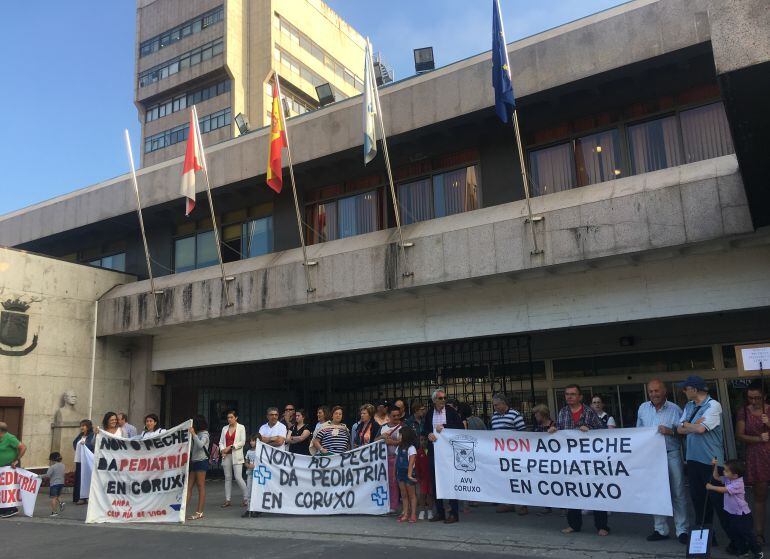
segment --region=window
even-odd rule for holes
[[[617,178],[622,175],[622,156],[620,142],[620,135],[617,129],[585,136],[577,139],[575,143],[575,157],[577,165],[577,185],[582,186],[603,182]]]
[[[178,273],[194,269],[216,265],[219,261],[217,253],[213,230],[200,232],[192,236],[176,239],[174,247],[174,272]]]
[[[262,218],[248,221],[243,224],[242,241],[242,247],[241,252],[244,258],[249,258],[270,253],[273,249],[273,230],[272,215]]]
[[[729,154],[735,153],[723,104],[720,102],[680,112],[685,159],[687,163],[718,157]]]
[[[125,265],[126,253],[120,253],[95,259],[88,262],[89,265],[102,268],[123,272],[125,272]]]
[[[679,165],[684,162],[682,153],[676,116],[669,116],[628,127],[628,131],[631,167],[634,174],[644,173]]]
[[[631,353],[553,360],[554,378],[587,377],[593,376],[677,372],[699,370],[709,370],[714,368],[713,355],[710,347],[695,348],[639,353]]]
[[[184,124],[145,138],[144,147],[144,152],[149,153],[182,142],[186,140],[189,132],[189,124]],[[201,134],[207,133],[217,129],[222,128],[231,124],[231,109],[227,108],[205,116],[200,118],[199,123]]]
[[[310,244],[315,243],[329,241],[375,231],[380,228],[380,195],[378,189],[363,193],[313,205],[309,209],[309,228],[308,237]]]
[[[537,150],[531,152],[529,157],[530,163],[530,177],[532,185],[532,196],[538,196],[570,189],[575,186],[574,167],[570,142]]]
[[[313,87],[330,82],[328,79],[322,77],[304,65],[298,60],[279,47],[274,48],[274,59],[281,64],[292,73],[297,75],[309,83]],[[349,97],[338,88],[333,85],[331,85],[336,100],[341,100]]]
[[[224,19],[224,6],[221,5],[217,7],[162,34],[142,42],[140,45],[140,58],[158,51],[188,36],[201,31],[201,29],[208,27]]]
[[[213,41],[140,73],[139,76],[139,87],[141,88],[166,78],[176,73],[182,69],[197,65],[203,60],[207,60],[217,55],[222,54],[224,46],[222,37]]]
[[[478,166],[473,165],[453,171],[437,174],[432,177],[398,185],[398,197],[402,223],[407,224],[473,210],[479,208]]]

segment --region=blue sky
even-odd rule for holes
[[[128,171],[122,130],[128,127],[133,139],[136,160],[140,128],[133,103],[135,0],[37,0],[33,2],[13,2],[3,6],[5,55],[0,62],[3,85],[0,89],[0,106],[6,109],[0,124],[0,215],[122,174]],[[327,0],[328,4],[361,33],[368,36],[400,79],[413,73],[412,48],[433,46],[438,66],[490,49],[491,0]],[[501,0],[507,38],[509,42],[623,3],[617,0]]]

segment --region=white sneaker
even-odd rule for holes
[[[434,518],[434,514],[432,510],[429,510],[427,513],[427,518],[428,520],[432,520]]]
[[[419,512],[418,519],[420,520],[425,520],[426,513],[427,512],[423,510]]]
[[[48,516],[51,517],[58,517],[59,515],[59,513],[57,512],[53,512]]]

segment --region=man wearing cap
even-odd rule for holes
[[[638,410],[636,427],[654,427],[665,439],[668,467],[668,476],[673,508],[673,513],[677,540],[684,545],[688,543],[688,508],[684,478],[684,466],[681,454],[681,441],[676,432],[681,417],[683,413],[680,407],[667,399],[667,392],[664,383],[658,379],[653,379],[647,384],[648,401],[640,405]],[[654,515],[654,531],[647,537],[647,541],[660,541],[669,539],[669,528],[667,516]]]
[[[695,525],[712,525],[714,510],[716,510],[722,527],[727,527],[723,517],[723,497],[721,493],[706,490],[705,485],[710,482],[713,468],[711,462],[716,457],[719,467],[724,463],[723,432],[721,422],[722,406],[708,395],[708,386],[701,376],[689,376],[685,381],[676,385],[682,388],[688,400],[676,431],[686,437],[686,470],[689,487],[695,511]]]

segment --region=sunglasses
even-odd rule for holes
[[[446,400],[446,397],[436,397],[436,400]]]

